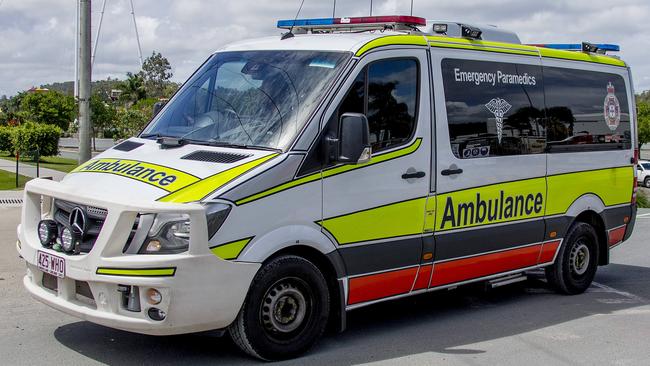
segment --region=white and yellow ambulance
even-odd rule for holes
[[[523,45],[515,34],[492,27],[445,22],[434,23],[412,16],[283,20],[277,25],[290,31],[283,36],[233,43],[210,56],[142,132],[78,167],[60,182],[36,179],[27,183],[17,250],[27,263],[24,286],[37,299],[61,311],[106,326],[144,334],[165,335],[218,329],[228,330],[237,344],[250,355],[269,360],[296,356],[317,342],[328,325],[344,330],[347,311],[379,302],[485,280],[493,287],[522,280],[529,269],[545,268],[549,284],[566,295],[581,293],[590,285],[598,266],[608,264],[610,249],[630,237],[636,212],[636,117],[630,69],[618,58],[604,54],[618,47],[605,44]]]

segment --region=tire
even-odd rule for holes
[[[595,230],[591,225],[581,222],[577,222],[571,226],[561,247],[554,264],[545,269],[547,281],[557,292],[564,294],[573,295],[582,293],[591,285],[597,269],[598,263],[598,237]]]
[[[295,357],[307,351],[320,339],[326,328],[330,310],[330,298],[327,283],[323,275],[315,265],[302,257],[294,256],[280,256],[265,264],[258,272],[253,281],[241,310],[234,322],[228,328],[233,340],[243,351],[252,356],[267,361],[287,359]]]
[[[649,176],[647,177],[646,177],[644,181],[644,185],[646,188],[650,188],[650,176]]]

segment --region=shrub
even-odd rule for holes
[[[12,132],[13,128],[12,127],[4,126],[0,126],[0,151],[5,151],[10,153],[14,152],[12,138]]]
[[[12,139],[13,149],[18,151],[23,155],[34,157],[36,156],[37,148],[40,156],[54,156],[58,154],[58,144],[62,131],[59,127],[53,125],[43,124],[35,124],[29,122],[13,129]]]
[[[637,207],[642,208],[650,208],[650,198],[646,195],[642,189],[639,189],[637,193]]]

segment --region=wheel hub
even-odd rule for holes
[[[569,263],[573,272],[578,275],[582,275],[586,272],[589,265],[590,259],[590,254],[589,249],[584,243],[579,243],[572,248]]]
[[[297,329],[302,323],[305,317],[307,308],[307,303],[305,297],[299,289],[291,283],[287,281],[282,281],[275,284],[267,293],[263,301],[261,312],[262,321],[266,329],[273,332],[288,333]]]

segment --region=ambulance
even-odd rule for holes
[[[212,54],[140,133],[79,166],[60,182],[38,179],[26,183],[17,250],[27,264],[24,286],[35,299],[63,312],[97,324],[141,334],[166,335],[214,330],[228,332],[245,353],[267,361],[295,357],[310,349],[327,330],[344,331],[347,312],[376,303],[481,281],[493,287],[524,280],[529,270],[544,269],[549,285],[562,294],[582,294],[590,285],[598,267],[609,263],[611,249],[630,237],[635,221],[637,145],[634,93],[630,70],[625,62],[606,53],[619,50],[612,44],[522,44],[516,34],[498,28],[453,22],[430,22],[414,16],[300,19],[277,22],[285,35],[233,43]]]

